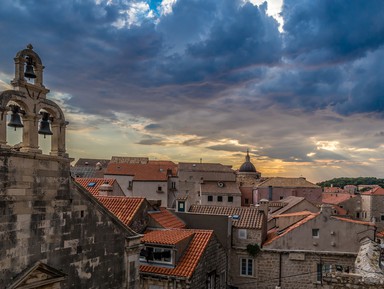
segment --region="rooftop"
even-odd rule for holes
[[[361,195],[372,195],[376,196],[381,195],[379,196],[384,196],[384,189],[380,187],[376,187],[368,191],[361,193]]]
[[[186,224],[180,219],[165,208],[161,207],[163,208],[160,208],[160,211],[152,211],[148,212],[150,217],[163,228],[185,228]]]
[[[232,222],[233,226],[238,228],[261,229],[262,227],[263,221],[265,217],[263,211],[259,211],[256,207],[229,207],[219,206],[197,205],[192,205],[189,210],[190,213],[194,213],[214,215],[221,215],[232,216]]]
[[[177,165],[170,161],[150,161],[147,163],[109,163],[105,174],[110,175],[127,175],[134,176],[133,179],[135,181],[167,181],[168,179],[169,170],[171,170],[171,175],[176,177],[177,173]]]
[[[136,213],[145,200],[144,198],[123,197],[113,196],[96,196],[97,199],[112,213],[122,222],[126,225],[129,226],[133,219]]]
[[[152,231],[157,232],[157,236],[162,240],[161,234],[167,234],[185,236],[189,234],[193,234],[193,237],[183,255],[178,262],[174,268],[170,268],[161,266],[151,265],[140,265],[140,273],[149,273],[172,276],[183,277],[190,278],[192,275],[211,238],[213,237],[213,230],[181,230],[173,229],[168,231],[160,230],[162,231]]]
[[[117,183],[115,179],[110,179],[112,178],[107,179],[101,178],[75,178],[75,181],[78,183],[93,195],[96,196],[100,195],[99,194],[99,190],[100,186],[106,183],[112,186],[116,183]]]
[[[299,187],[306,188],[319,188],[321,187],[308,181],[304,178],[303,177],[295,178],[294,178],[273,177],[272,177],[257,185],[257,187],[270,187],[268,186],[277,187],[283,187],[290,188],[288,187],[295,188]]]
[[[336,205],[341,203],[345,201],[353,198],[357,196],[349,193],[323,193],[322,196],[322,203],[330,204],[334,204]]]

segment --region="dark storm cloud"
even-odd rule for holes
[[[285,0],[282,12],[284,23],[286,50],[290,57],[295,58],[306,63],[323,65],[325,63],[339,62],[364,56],[369,51],[375,50],[384,44],[384,23],[383,19],[384,7],[382,0],[361,1],[305,0]]]
[[[233,139],[244,145],[252,144],[261,158],[265,156],[291,162],[312,162],[323,159],[343,160],[344,155],[316,149],[313,138],[334,140],[340,137],[345,142],[356,147],[376,148],[380,144],[369,138],[381,131],[379,127],[373,128],[368,125],[384,112],[383,80],[384,6],[381,0],[360,1],[302,0],[286,0],[282,13],[285,22],[283,34],[279,32],[276,20],[266,14],[266,4],[258,6],[233,0],[177,0],[172,13],[160,17],[157,22],[146,19],[139,24],[118,29],[113,25],[122,20],[133,1],[101,1],[97,5],[94,0],[74,1],[25,1],[3,0],[0,12],[0,67],[3,72],[13,74],[12,59],[17,51],[32,43],[46,65],[44,82],[51,90],[70,94],[72,98],[64,100],[68,112],[97,115],[101,122],[132,123],[132,119],[123,120],[125,115],[130,115],[140,120],[149,118],[150,124],[144,128],[144,133],[156,131],[157,135],[186,135],[191,137],[180,144],[186,146],[210,146],[210,150],[245,151],[241,146],[225,146],[216,140]],[[166,145],[164,138],[145,135],[138,143],[144,145]],[[362,114],[362,122],[353,117]],[[95,119],[91,126],[98,125]]]

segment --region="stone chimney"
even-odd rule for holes
[[[113,188],[107,181],[99,187],[99,195],[102,196],[108,196],[113,195]]]
[[[269,201],[266,199],[261,199],[259,203],[259,210],[263,211],[266,217],[268,216],[269,210]]]
[[[328,204],[322,204],[321,207],[320,211],[322,215],[326,217],[330,217],[332,214],[332,210],[333,206]]]

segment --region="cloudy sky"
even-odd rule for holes
[[[243,162],[246,150],[250,150],[252,161],[263,176],[303,176],[314,182],[341,176],[369,176],[384,177],[384,78],[384,5],[382,0],[357,1],[341,0],[271,0],[266,2],[241,0],[71,0],[61,1],[39,0],[2,0],[0,11],[0,90],[6,89],[14,74],[13,56],[31,42],[45,65],[44,83],[51,91],[48,97],[60,103],[70,123],[67,132],[67,148],[71,157],[106,158],[113,156],[148,156],[152,159],[169,159],[176,162],[187,161],[219,162],[237,167]]]

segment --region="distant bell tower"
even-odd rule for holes
[[[14,90],[7,90],[0,93],[0,148],[5,149],[12,149],[7,143],[7,126],[23,130],[21,146],[17,148],[20,152],[42,154],[42,150],[39,149],[38,139],[38,135],[51,136],[51,148],[50,155],[53,156],[68,158],[65,146],[65,132],[67,123],[60,107],[54,102],[46,98],[49,91],[43,84],[43,71],[44,67],[39,56],[33,49],[30,43],[26,49],[19,51],[14,59],[15,67],[15,76],[11,83]],[[10,120],[7,124],[7,114],[11,114]]]

